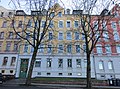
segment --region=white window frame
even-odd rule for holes
[[[59,20],[58,23],[58,28],[64,28],[64,21],[63,20]],[[62,25],[59,23],[62,22]]]
[[[72,21],[68,20],[66,22],[66,28],[71,28],[71,22]],[[70,26],[68,26],[68,22],[70,22]]]

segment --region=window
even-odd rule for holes
[[[27,26],[28,28],[32,27],[32,20],[30,19],[29,18]]]
[[[98,21],[94,21],[93,26],[93,27],[96,31],[98,28]]]
[[[63,47],[63,46],[64,45],[60,44],[58,46],[58,53],[63,53],[63,49],[64,51]]]
[[[0,43],[0,53],[2,50],[2,43]]]
[[[55,15],[55,13],[53,12],[52,13],[51,11],[50,16],[52,19]]]
[[[60,31],[58,34],[58,40],[63,40],[63,32]]]
[[[5,70],[1,70],[2,73],[5,73]]]
[[[68,68],[72,68],[72,59],[67,59],[67,62]]]
[[[112,61],[108,61],[108,69],[112,70],[113,68],[113,62]]]
[[[72,53],[72,46],[73,45],[69,44],[67,46],[67,53]]]
[[[35,67],[41,67],[41,59],[40,58],[36,58],[35,65]]]
[[[15,66],[16,61],[16,57],[12,57],[11,62],[11,66]]]
[[[71,25],[70,21],[67,21],[66,23],[66,27],[69,28],[71,27]]]
[[[109,39],[108,32],[104,32],[103,35],[105,41],[108,41]]]
[[[88,60],[84,59],[84,66],[86,69],[87,65],[87,61]]]
[[[85,40],[85,34],[82,33],[82,40]]]
[[[48,76],[52,74],[51,73],[47,73]]]
[[[47,53],[52,53],[52,45],[48,45],[48,48]]]
[[[37,75],[41,75],[41,72],[37,72]]]
[[[63,21],[59,21],[58,23],[58,27],[61,28],[63,28]]]
[[[83,45],[83,52],[86,52],[86,45]]]
[[[18,51],[18,44],[16,43],[14,43],[14,47],[13,51]]]
[[[49,23],[49,27],[52,28],[54,27],[54,25],[53,21],[50,21]]]
[[[62,17],[62,12],[59,12],[58,15],[58,17]]]
[[[26,39],[30,39],[30,33],[28,32],[26,32]]]
[[[103,30],[107,30],[107,25],[105,21],[103,21],[102,26]]]
[[[118,41],[119,39],[119,35],[117,31],[115,31],[113,32],[114,38],[114,40]]]
[[[58,68],[63,68],[63,59],[58,59]]]
[[[13,70],[10,70],[10,73],[13,73]]]
[[[35,22],[35,28],[39,27],[39,23],[37,19]]]
[[[24,47],[24,53],[27,53],[28,51],[28,44],[25,44]]]
[[[47,68],[50,68],[52,63],[52,59],[49,59],[48,57],[47,62]]]
[[[10,11],[8,15],[10,16],[14,13],[11,12]]]
[[[102,48],[102,46],[97,45],[96,48],[98,54],[99,54],[103,53]]]
[[[34,51],[34,47],[32,45],[31,47],[31,53],[35,52]]]
[[[79,27],[78,21],[74,21],[74,27],[77,28]]]
[[[11,28],[15,27],[15,21],[13,19],[10,25]]]
[[[69,31],[68,30],[66,37],[67,40],[72,40],[72,33]]]
[[[80,38],[79,32],[75,32],[75,40],[79,40]]]
[[[76,47],[76,53],[80,53],[80,45],[75,45]]]
[[[112,30],[117,30],[117,27],[116,22],[112,22],[111,25],[111,27],[114,29]]]
[[[22,21],[19,21],[18,26],[20,28],[22,28]]]
[[[21,32],[17,32],[16,35],[16,39],[20,39],[20,35],[19,37],[20,33]]]
[[[3,62],[3,64],[1,65],[6,66],[8,61],[8,57],[4,57]]]
[[[81,59],[76,59],[76,64],[77,68],[81,67]]]
[[[103,61],[99,61],[99,64],[98,65],[100,70],[104,70]]]
[[[51,32],[49,32],[49,40],[52,40],[53,38],[53,33]]]
[[[111,53],[111,47],[108,45],[105,46],[106,53]]]
[[[11,45],[12,44],[8,43],[6,45],[6,51],[9,52],[10,50]]]
[[[13,38],[13,32],[9,32],[9,34],[8,38],[11,39]]]
[[[42,21],[42,27],[43,29],[45,25],[45,21]]]
[[[44,53],[44,45],[42,43],[39,47],[39,51],[40,53]]]
[[[116,45],[116,49],[117,53],[120,53],[120,45]]]
[[[3,21],[2,27],[5,28],[7,27],[7,21]]]
[[[68,76],[72,76],[72,73],[68,73]]]
[[[57,75],[61,76],[64,74],[60,73]]]
[[[4,32],[0,32],[0,39],[3,39],[4,37]]]

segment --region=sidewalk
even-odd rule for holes
[[[31,85],[36,86],[44,86],[57,87],[65,87],[78,88],[85,88],[86,85],[73,85],[59,84],[45,84],[35,83],[31,83]],[[4,86],[19,86],[25,84],[25,79],[11,79],[13,80],[9,80],[3,83]],[[96,89],[120,89],[120,86],[92,86]]]

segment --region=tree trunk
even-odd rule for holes
[[[26,85],[31,85],[31,78],[34,65],[34,61],[35,62],[38,49],[37,46],[34,50],[30,63],[30,67],[28,69],[28,74],[26,80]]]
[[[85,86],[89,89],[91,89],[92,85],[91,80],[91,64],[90,59],[90,55],[91,54],[87,53],[87,86]]]

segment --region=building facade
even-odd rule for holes
[[[76,11],[75,9],[71,15],[68,10],[66,11],[65,12],[63,8],[58,5],[59,6],[56,8],[61,8],[61,10],[52,21],[51,28],[56,29],[56,31],[49,30],[45,39],[51,40],[45,45],[40,44],[40,48],[38,51],[36,59],[34,66],[32,77],[71,77],[86,78],[86,70],[87,64],[86,55],[84,51],[85,47],[84,40],[85,39],[83,35],[79,33],[78,29],[80,25],[80,16],[76,15],[79,13],[82,14],[81,10]],[[15,18],[16,21],[15,24],[9,21],[5,21],[1,16],[0,21],[1,28],[0,33],[0,69],[1,73],[8,75],[11,74],[11,75],[15,75],[15,77],[26,78],[30,64],[30,62],[32,55],[33,51],[33,47],[31,46],[26,42],[21,40],[19,36],[15,34],[16,33],[12,30],[13,24],[17,28],[17,32],[18,34],[22,34],[22,28],[23,30],[22,22],[29,23],[29,26],[34,25],[30,19],[30,15],[26,15],[23,10],[18,10],[20,11],[16,11]],[[107,36],[111,36],[108,38],[114,38],[114,42],[110,40],[102,38],[99,40],[103,40],[98,42],[95,49],[91,56],[91,77],[94,78],[101,79],[116,78],[120,78],[120,69],[119,71],[120,63],[120,55],[119,57],[120,49],[120,37],[119,39],[120,33],[120,6],[117,5],[117,9],[113,8],[111,12],[111,13],[115,13],[115,17],[114,17],[110,20],[109,25],[106,26],[106,29],[109,29],[114,35],[112,36],[104,34]],[[40,27],[44,27],[45,20],[43,19]],[[92,24],[96,21],[92,20],[91,23]],[[35,12],[30,14],[35,15]],[[28,27],[28,29],[32,29],[30,28]],[[28,36],[25,38],[29,38]]]

